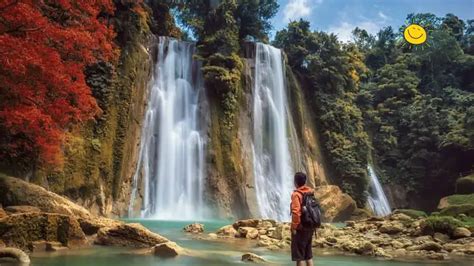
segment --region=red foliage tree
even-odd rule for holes
[[[114,34],[112,27],[108,25],[106,17],[114,12],[113,0],[0,0],[0,160],[14,160],[31,161],[53,165],[61,162],[61,145],[65,131],[72,125],[91,119],[100,112],[90,89],[86,84],[83,72],[86,66],[100,60],[110,61],[116,59],[116,51],[113,44]]]

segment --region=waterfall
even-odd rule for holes
[[[290,218],[289,210],[291,193],[294,188],[293,179],[292,159],[289,150],[289,130],[292,125],[288,125],[289,112],[286,94],[284,66],[281,50],[258,42],[256,48],[255,68],[253,92],[253,155],[254,173],[256,193],[260,215],[264,218],[270,218],[282,221]]]
[[[370,183],[368,201],[369,207],[371,208],[375,215],[380,216],[388,216],[391,212],[391,208],[382,187],[376,174],[372,166],[368,164],[368,171],[370,178]]]
[[[203,104],[205,100],[202,76],[200,64],[193,57],[195,47],[193,43],[179,41],[165,37],[159,37],[157,59],[151,85],[143,127],[137,168],[133,178],[133,187],[129,211],[129,215],[133,215],[133,204],[137,195],[138,183],[141,177],[143,185],[142,217],[178,220],[201,219],[204,213],[203,190],[204,190],[205,136],[204,124],[201,120],[205,115]]]

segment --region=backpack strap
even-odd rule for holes
[[[300,204],[302,205],[304,201],[304,198],[306,193],[301,192],[301,191],[296,190],[294,191],[300,194],[301,194],[302,198],[301,199],[301,203]]]

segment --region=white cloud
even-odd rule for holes
[[[341,21],[339,24],[328,27],[328,31],[333,33],[337,35],[339,40],[346,42],[352,40],[352,31],[357,27],[364,29],[371,34],[375,34],[383,27],[387,25],[387,21],[391,18],[383,13],[384,12],[378,11],[378,18],[372,20],[364,18],[358,22],[352,23],[345,21]]]
[[[314,6],[317,5],[321,4],[323,0],[289,0],[287,4],[285,6],[283,12],[285,21],[293,21],[303,17],[306,17],[310,15]]]
[[[344,21],[339,24],[338,25],[329,27],[328,31],[333,33],[337,35],[339,40],[346,42],[352,39],[352,31],[357,27],[367,30],[368,33],[374,34],[378,32],[378,31],[381,27],[376,23],[372,21],[365,21],[353,24]]]
[[[379,10],[378,15],[381,19],[385,21],[390,19],[389,18],[387,15],[385,15],[381,10],[380,12]]]

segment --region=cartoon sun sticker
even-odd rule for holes
[[[419,25],[417,24],[409,24],[405,29],[403,35],[405,40],[409,43],[415,45],[419,45],[425,43],[427,39],[427,33],[425,29]]]

